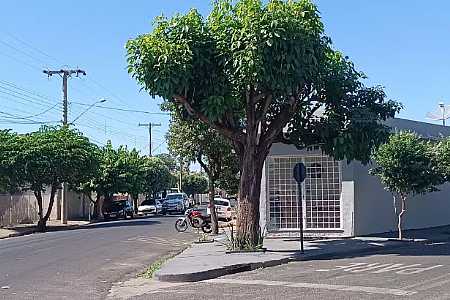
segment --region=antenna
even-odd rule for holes
[[[426,115],[427,118],[437,121],[442,121],[443,126],[446,126],[446,120],[450,118],[450,105],[445,105],[443,102],[439,102],[438,106],[438,110],[433,112],[428,112]]]

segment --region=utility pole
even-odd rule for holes
[[[49,78],[54,75],[59,75],[62,77],[63,81],[62,89],[63,93],[63,125],[68,127],[68,88],[67,86],[68,82],[68,78],[75,74],[78,78],[79,74],[86,75],[86,72],[80,69],[61,69],[59,70],[44,70],[43,73],[47,74]],[[67,183],[63,183],[62,186],[61,209],[61,220],[62,224],[67,224],[68,213],[68,209],[67,196],[68,188]]]
[[[162,125],[159,123],[154,123],[148,122],[150,123],[139,123],[138,126],[143,127],[148,127],[149,135],[149,155],[151,158],[152,154],[152,127],[158,127]]]

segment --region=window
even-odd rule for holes
[[[148,200],[144,200],[141,204],[142,205],[155,205],[155,200],[153,199],[146,199]]]
[[[304,156],[283,157],[269,157],[266,164],[267,168],[267,185],[269,218],[268,227],[272,230],[281,230],[298,229],[300,226],[300,207],[304,207],[303,211],[304,227],[308,229],[333,229],[340,228],[341,224],[340,217],[340,205],[341,183],[339,163],[331,158],[326,156]],[[293,177],[293,168],[297,162],[302,162],[306,165],[307,176],[302,186],[302,198],[299,207],[298,202],[298,187],[296,182]]]

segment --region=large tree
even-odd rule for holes
[[[44,232],[52,210],[57,189],[65,182],[71,185],[77,185],[91,177],[98,167],[98,162],[96,154],[97,147],[79,132],[65,127],[42,127],[39,131],[23,135],[14,135],[1,141],[8,143],[1,147],[7,150],[1,154],[1,169],[10,169],[15,168],[15,172],[10,177],[9,183],[10,189],[27,189],[32,190],[37,200],[39,219],[37,229]],[[42,194],[46,189],[50,190],[49,203],[46,212],[44,210]],[[19,171],[20,175],[16,176]]]
[[[233,151],[230,142],[221,135],[214,129],[199,121],[194,119],[185,120],[173,114],[168,134],[167,135],[169,149],[176,154],[189,160],[198,162],[208,176],[209,207],[210,207],[213,232],[218,234],[218,221],[215,209],[214,197],[217,184],[221,179],[226,180],[230,178],[229,174],[235,173],[235,179],[239,171],[237,158]]]
[[[215,0],[209,17],[203,18],[195,8],[183,15],[179,14],[170,18],[158,17],[151,32],[127,42],[128,71],[151,95],[161,97],[183,116],[197,119],[218,132],[230,141],[240,161],[240,176],[237,239],[237,247],[254,246],[260,241],[259,205],[262,171],[263,165],[272,144],[278,142],[290,143],[300,147],[320,144],[325,152],[338,158],[368,160],[373,148],[386,137],[387,129],[378,122],[394,115],[400,107],[397,103],[385,100],[385,95],[381,87],[365,87],[362,82],[364,75],[357,71],[350,60],[332,47],[330,38],[325,35],[323,26],[316,6],[309,0],[292,1],[270,0]]]
[[[436,157],[435,145],[428,141],[424,141],[420,137],[413,133],[403,132],[391,136],[386,144],[381,145],[372,158],[377,166],[370,170],[371,174],[378,176],[388,191],[392,192],[394,199],[394,210],[398,219],[398,238],[402,240],[402,225],[403,217],[407,210],[406,204],[408,196],[424,194],[430,192],[437,191],[436,186],[444,182],[444,177],[438,165]],[[400,210],[397,209],[397,197],[400,197]]]

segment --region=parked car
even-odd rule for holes
[[[230,200],[222,198],[215,198],[214,201],[215,208],[218,219],[223,219],[229,221],[232,219],[233,215]],[[207,213],[209,216],[210,214],[210,207],[208,204]]]
[[[162,204],[159,199],[145,199],[138,207],[138,215],[156,215],[162,213],[163,209]]]
[[[103,209],[103,215],[105,220],[111,219],[112,218],[116,219],[121,218],[126,219],[129,215],[130,219],[134,217],[134,213],[133,208],[131,204],[128,200],[119,200],[117,201],[113,201],[109,204],[111,205],[106,205]]]
[[[185,211],[189,206],[189,201],[187,195],[184,193],[172,193],[167,195],[162,205],[162,210],[163,214],[170,213],[184,213]]]

